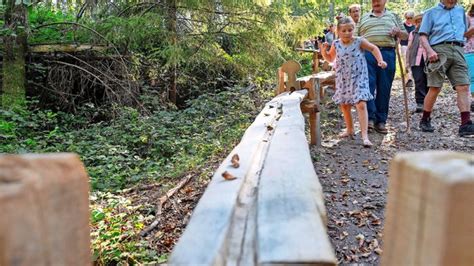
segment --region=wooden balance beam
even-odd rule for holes
[[[245,133],[241,141],[220,165],[195,209],[188,225],[173,251],[168,264],[173,265],[285,265],[289,264],[322,265],[336,265],[336,259],[326,231],[326,211],[324,206],[322,189],[313,166],[305,133],[305,121],[299,106],[309,91],[300,90],[280,94],[268,103]],[[223,173],[236,177],[231,180],[223,179]],[[238,167],[233,161],[237,154],[239,158]]]

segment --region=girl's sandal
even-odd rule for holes
[[[350,133],[346,131],[343,132],[338,135],[339,138],[347,138],[354,139],[354,135],[355,135],[354,133]]]
[[[364,139],[363,142],[363,147],[368,148],[372,147],[373,146],[372,141],[371,143],[369,139]]]

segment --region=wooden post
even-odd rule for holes
[[[315,77],[314,82],[315,102],[316,107],[317,111],[314,115],[314,121],[315,125],[313,130],[313,128],[310,129],[315,133],[311,133],[311,144],[315,145],[319,147],[321,146],[321,124],[320,126],[321,120],[320,116],[321,110],[321,88],[320,79]],[[314,140],[313,139],[313,135],[315,135]],[[310,114],[310,118],[311,120],[311,116]]]
[[[313,62],[313,70],[312,74],[317,74],[319,71],[319,65],[318,50],[315,50],[313,53],[313,58],[312,56]]]
[[[474,265],[474,208],[474,156],[470,154],[465,154],[448,151],[427,151],[414,153],[404,153],[396,156],[391,163],[390,171],[388,201],[384,239],[384,251],[382,259],[382,265],[428,265],[432,266],[443,265]]]
[[[285,90],[284,77],[284,73],[281,68],[280,66],[277,70],[277,85],[276,94],[274,95],[278,95],[284,92]]]
[[[78,156],[71,154],[52,154],[48,155],[24,155],[20,156],[10,155],[0,156],[0,265],[91,265],[90,237],[89,222],[88,176]]]

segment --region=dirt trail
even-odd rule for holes
[[[369,135],[374,145],[371,149],[363,148],[359,133],[354,140],[341,140],[336,136],[344,127],[342,117],[336,106],[330,99],[331,93],[327,94],[323,120],[323,148],[311,148],[314,165],[324,190],[329,219],[328,226],[328,231],[340,264],[358,263],[378,264],[380,260],[380,255],[383,251],[383,244],[382,240],[387,191],[388,170],[390,161],[396,153],[405,151],[438,150],[452,150],[474,153],[474,138],[461,138],[457,135],[460,119],[459,112],[456,106],[456,93],[450,88],[444,88],[437,101],[432,117],[435,133],[423,133],[418,128],[420,114],[415,113],[414,89],[409,89],[409,105],[411,120],[411,134],[405,133],[406,125],[404,111],[402,86],[400,80],[395,80],[393,87],[388,124],[389,134],[383,135],[374,132]],[[354,109],[353,113],[356,129],[358,131],[357,115]]]

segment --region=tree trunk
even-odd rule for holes
[[[332,0],[329,7],[330,14],[329,15],[329,20],[331,24],[333,23],[335,16],[335,2],[336,1]]]
[[[177,45],[177,15],[176,0],[167,0],[168,15],[167,28],[170,35],[170,43],[173,47]],[[177,69],[176,62],[174,62],[171,71],[169,88],[168,95],[169,101],[176,104],[177,100],[177,86],[176,82],[177,78]],[[171,59],[174,60],[176,59]]]
[[[25,104],[25,56],[27,45],[27,41],[26,28],[27,24],[26,15],[26,9],[24,4],[15,4],[16,0],[7,0],[6,3],[7,3],[5,13],[5,28],[11,31],[11,32],[3,37],[4,43],[3,72],[3,91],[1,101],[2,108],[13,108],[18,107],[23,108]]]

